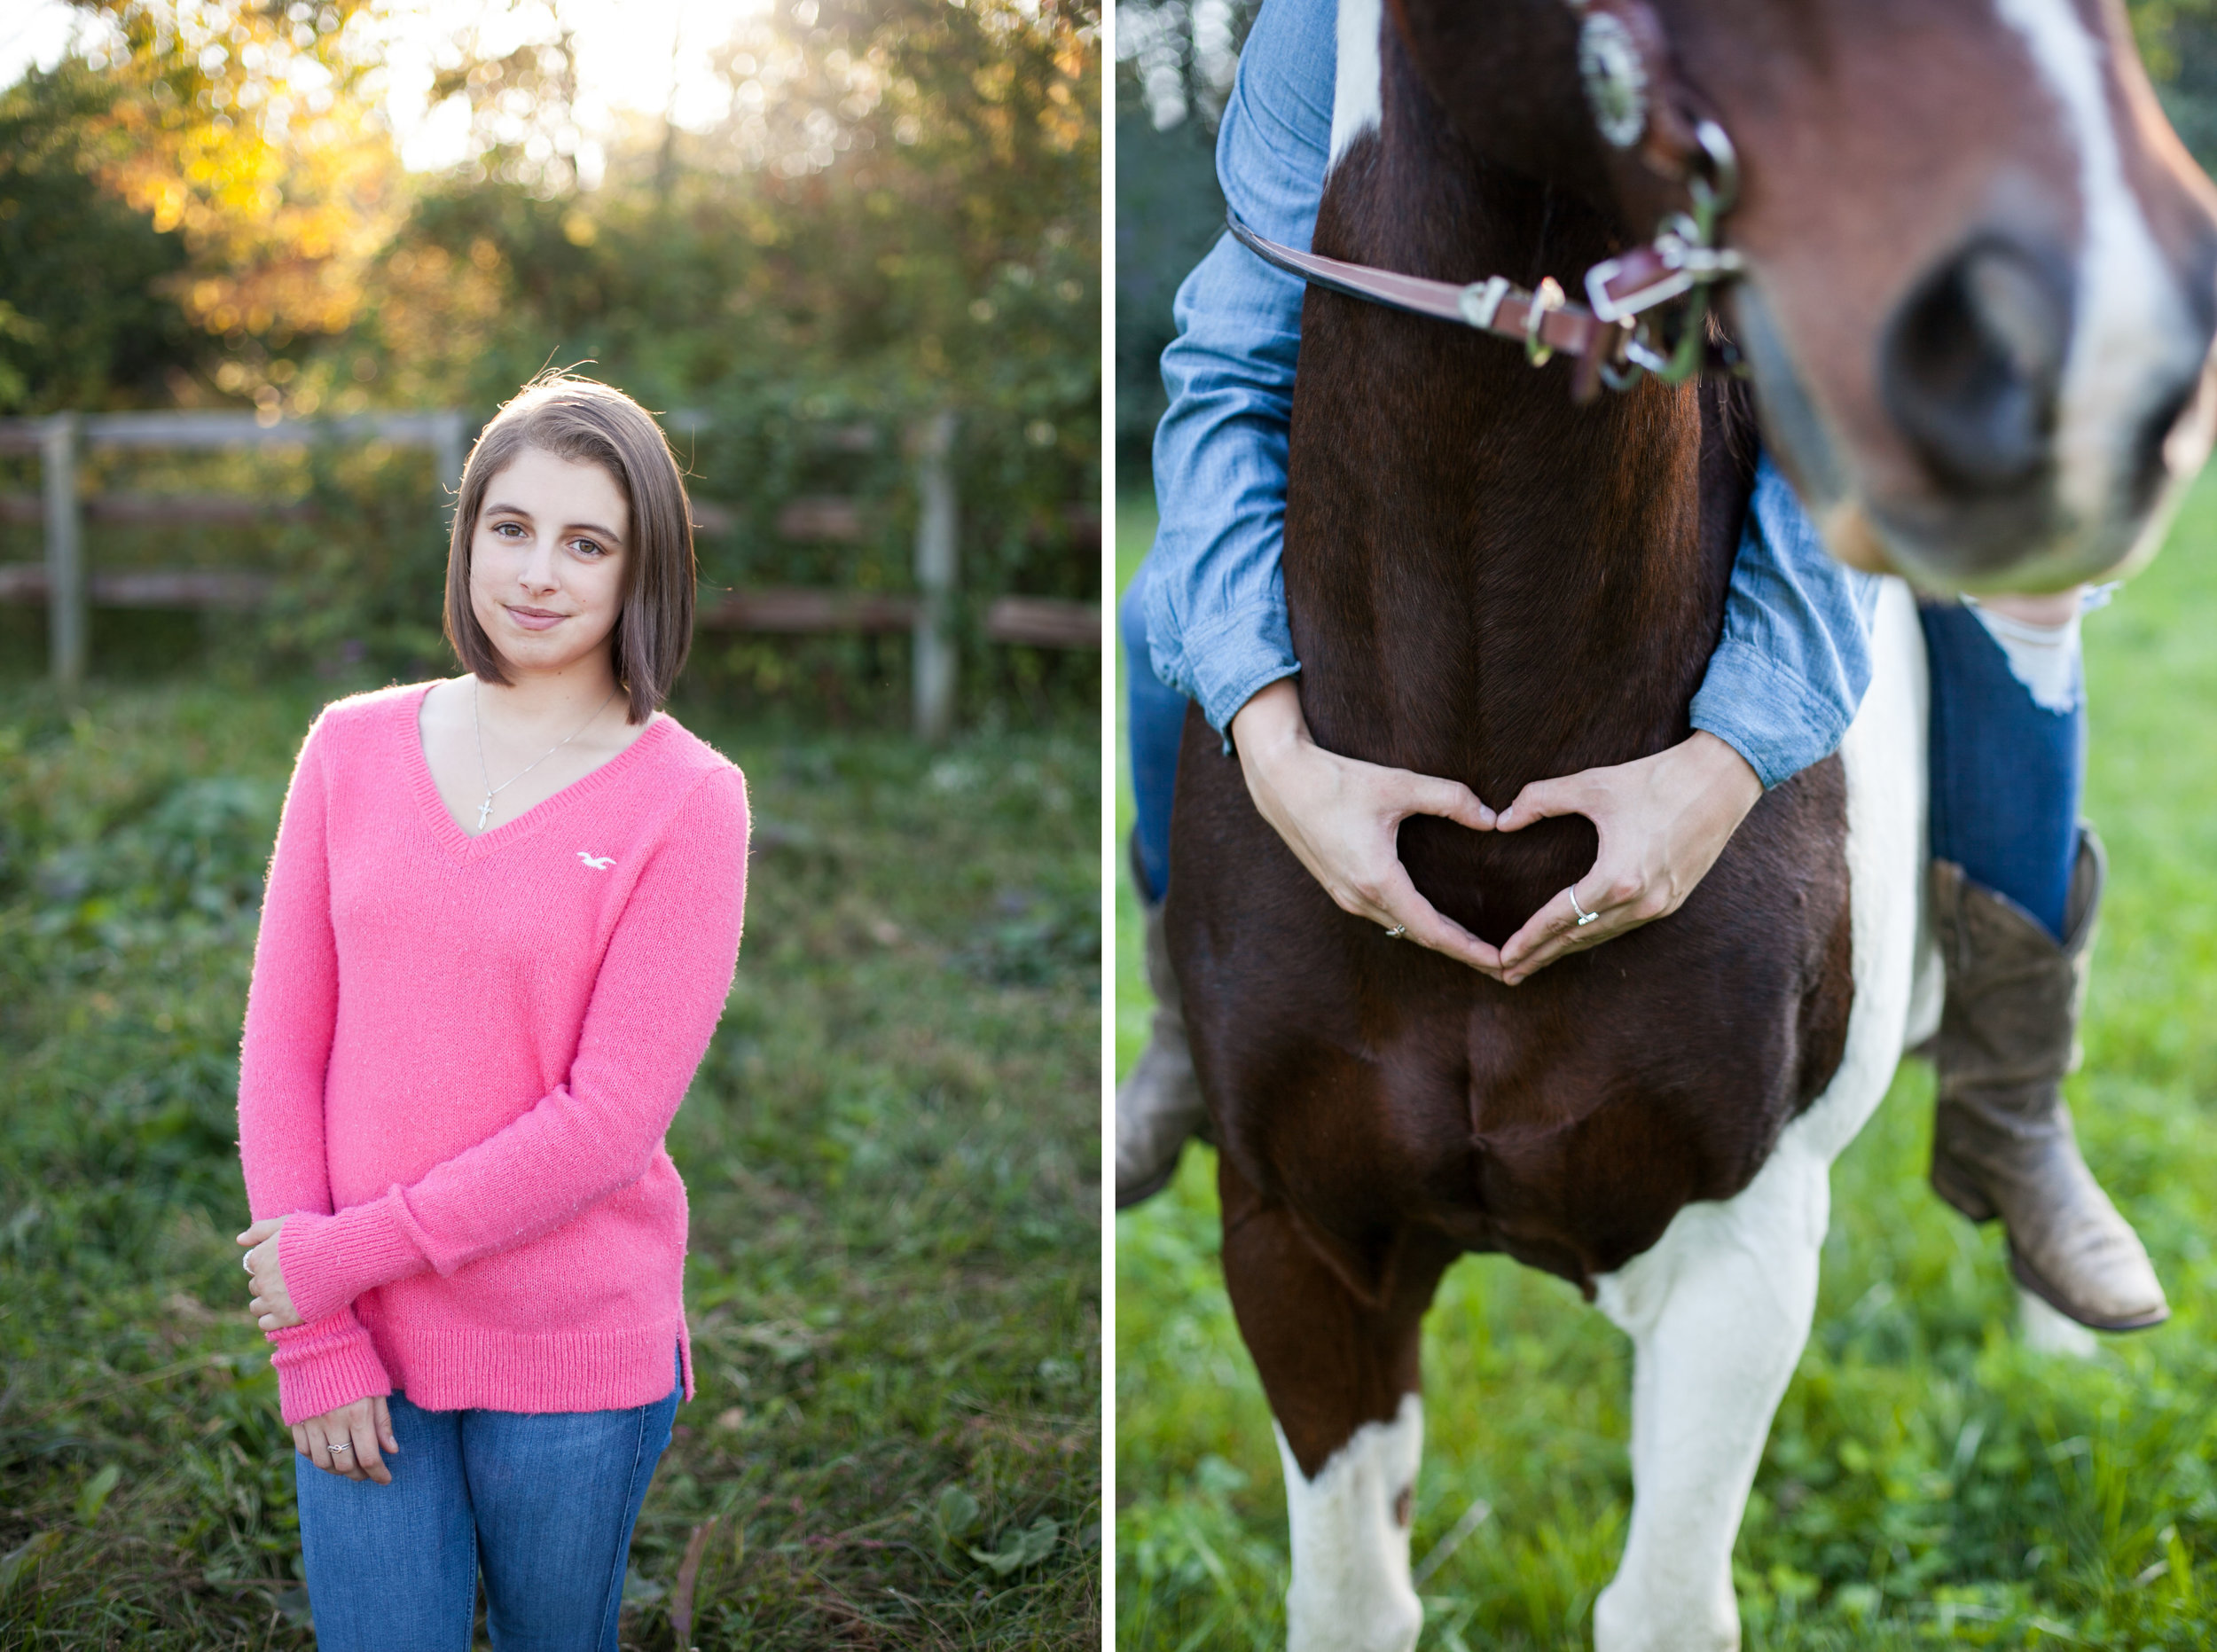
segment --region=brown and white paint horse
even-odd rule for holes
[[[1766,1435],[1811,1323],[1832,1163],[1869,1115],[1936,1006],[1923,943],[1923,658],[1907,587],[1892,581],[1878,605],[1873,685],[1840,753],[1767,795],[1680,912],[1508,989],[1339,911],[1260,818],[1212,735],[1190,718],[1178,780],[1167,924],[1218,1144],[1228,1291],[1278,1424],[1292,1522],[1291,1641],[1297,1652],[1406,1649],[1419,1632],[1406,1529],[1420,1451],[1419,1329],[1441,1272],[1461,1252],[1498,1250],[1576,1281],[1633,1339],[1633,1513],[1622,1565],[1594,1613],[1602,1648],[1736,1647],[1729,1555]],[[1620,152],[1597,137],[1575,64],[1579,18],[1559,0],[1341,0],[1332,158],[1313,242],[1318,252],[1424,277],[1577,279],[1684,201],[1670,137],[1705,115],[1735,140],[1744,176],[1725,237],[1749,265],[1725,312],[1752,366],[1762,434],[1843,555],[1948,586],[2062,584],[2143,555],[2208,442],[2202,382],[2217,251],[2209,192],[2157,113],[2116,4],[2096,0],[1600,0],[1659,49],[1647,142]],[[1719,631],[1754,456],[1743,388],[1654,383],[1574,406],[1565,363],[1533,372],[1513,346],[1314,288],[1306,299],[1289,457],[1283,570],[1307,722],[1327,749],[1465,782],[1498,808],[1531,780],[1631,760],[1677,743]],[[1438,908],[1495,944],[1594,862],[1594,830],[1576,818],[1497,835],[1418,817],[1399,838],[1414,881]]]

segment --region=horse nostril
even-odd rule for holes
[[[2011,241],[1984,236],[1927,278],[1895,313],[1881,350],[1881,390],[1889,411],[1944,483],[1982,491],[2021,486],[2041,470],[2046,458],[2071,323],[2068,283],[2056,264]]]

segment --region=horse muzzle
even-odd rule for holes
[[[1876,450],[1861,450],[1807,391],[1800,363],[1758,284],[1735,294],[1733,310],[1755,380],[1766,439],[1802,495],[1835,557],[1866,571],[1900,574],[1931,591],[2043,591],[2130,574],[2155,554],[2179,500],[2207,456],[2217,421],[2217,367],[2213,367],[2209,303],[2151,306],[2151,315],[2088,315],[2074,297],[2071,267],[2051,249],[1987,231],[1970,238],[1914,284],[1879,330],[1875,368]]]

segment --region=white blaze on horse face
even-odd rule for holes
[[[1594,1609],[1597,1652],[1728,1652],[1741,1644],[1729,1560],[1773,1414],[1807,1338],[1829,1210],[1829,1167],[1884,1097],[1906,1042],[1923,934],[1926,681],[1922,638],[1908,588],[1889,579],[1880,591],[1872,629],[1873,680],[1840,751],[1846,771],[1853,998],[1843,1061],[1823,1093],[1786,1129],[1753,1183],[1730,1200],[1685,1206],[1655,1247],[1596,1283],[1599,1305],[1635,1343],[1633,1413],[1633,1513],[1622,1564]]]
[[[1405,1395],[1393,1421],[1365,1423],[1326,1462],[1312,1481],[1303,1475],[1281,1429],[1276,1430],[1287,1491],[1292,1552],[1292,1581],[1287,1594],[1289,1652],[1411,1652],[1422,1626],[1422,1607],[1410,1582],[1409,1519],[1422,1447],[1422,1400],[1414,1393]]]
[[[1340,0],[1337,15],[1336,83],[1328,173],[1359,137],[1379,127],[1382,118],[1381,31],[1383,22],[1382,0]]]
[[[2125,172],[2118,130],[2104,81],[2105,46],[2090,35],[2070,0],[1996,0],[1997,15],[2020,36],[2059,106],[2080,159],[2079,191],[2082,220],[2073,333],[2064,366],[2055,442],[2059,497],[2087,537],[2108,537],[2120,527],[2139,431],[2157,403],[2174,395],[2200,360],[2190,341],[2197,336],[2181,292]],[[2178,484],[2190,478],[2208,450],[2205,436],[2166,454]]]

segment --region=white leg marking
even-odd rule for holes
[[[1853,889],[1854,1001],[1842,1066],[1822,1095],[1789,1127],[1753,1183],[1732,1200],[1682,1209],[1657,1245],[1598,1284],[1601,1308],[1634,1339],[1633,1455],[1635,1501],[1624,1561],[1595,1607],[1595,1638],[1600,1652],[1727,1652],[1740,1642],[1729,1558],[1772,1417],[1806,1341],[1817,1290],[1818,1257],[1829,1215],[1829,1166],[1883,1098],[1904,1045],[1922,932],[1925,681],[1922,640],[1907,587],[1888,580],[1873,627],[1873,683],[1842,749],[1848,781],[1848,860]]]
[[[1770,1422],[1807,1335],[1816,1296],[1818,1253],[1828,1213],[1827,1164],[1799,1142],[1782,1141],[1751,1186],[1730,1202],[1688,1206],[1673,1223],[1662,1242],[1602,1283],[1601,1306],[1635,1342],[1632,1450],[1635,1497],[1626,1552],[1616,1577],[1595,1603],[1594,1632],[1597,1652],[1731,1652],[1740,1642],[1730,1568],[1731,1551]]]
[[[2121,513],[2131,447],[2154,398],[2177,390],[2182,378],[2200,363],[2184,301],[2152,235],[2124,170],[2119,144],[2103,82],[2104,47],[2086,30],[2069,0],[1995,0],[1999,17],[2023,37],[2034,62],[2064,111],[2080,157],[2079,191],[2084,220],[2074,329],[2064,370],[2056,443],[2060,497],[2088,536],[2100,536]]]
[[[1336,43],[1336,59],[1333,118],[1327,175],[1351,144],[1363,133],[1378,129],[1382,117],[1381,30],[1383,24],[1382,0],[1339,0]]]
[[[2063,1315],[2042,1300],[2020,1288],[2017,1292],[2019,1306],[2018,1335],[2025,1346],[2034,1352],[2086,1359],[2095,1358],[2099,1352],[2099,1343],[2092,1331]]]
[[[1276,1431],[1288,1496],[1294,1576],[1287,1595],[1289,1652],[1407,1652],[1416,1645],[1422,1609],[1410,1581],[1408,1516],[1422,1448],[1422,1420],[1420,1397],[1409,1393],[1391,1422],[1365,1424],[1327,1461],[1312,1481],[1304,1476],[1281,1430]]]

